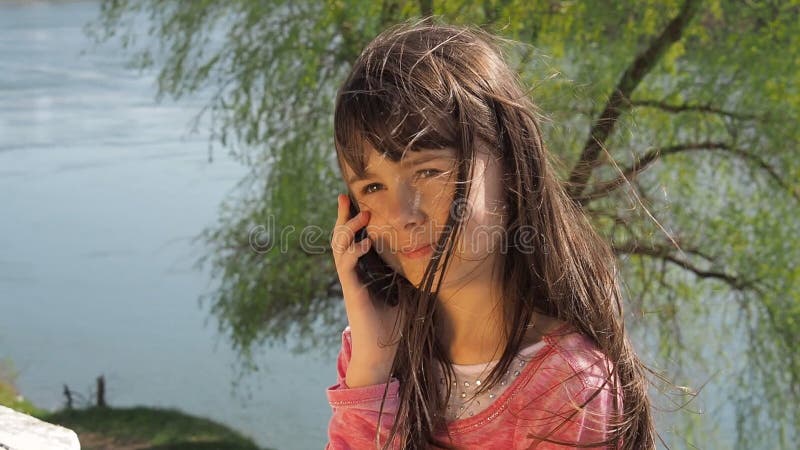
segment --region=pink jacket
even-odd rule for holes
[[[590,339],[563,327],[544,337],[545,344],[525,366],[521,373],[487,409],[470,417],[458,419],[448,423],[449,442],[445,434],[438,437],[457,448],[555,450],[575,447],[543,442],[535,436],[582,445],[598,443],[608,438],[617,407],[614,400],[621,401],[610,383],[605,383],[611,366],[610,362]],[[338,383],[326,391],[333,413],[328,430],[329,442],[326,448],[334,450],[380,448],[375,441],[380,405],[386,384],[349,389],[344,381],[351,354],[350,332],[348,328],[342,334],[342,346],[338,360]],[[399,381],[395,380],[389,384],[381,421],[381,445],[385,442],[397,411]],[[583,408],[579,408],[599,389],[598,394]],[[606,445],[582,448],[606,449]]]

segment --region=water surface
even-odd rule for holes
[[[146,405],[176,408],[221,421],[274,448],[321,448],[330,411],[323,393],[336,369],[332,356],[292,355],[284,348],[266,349],[260,360],[268,370],[246,379],[245,386],[233,392],[235,355],[217,333],[215,321],[197,299],[214,286],[208,274],[191,268],[204,249],[191,239],[217,220],[220,204],[247,170],[217,149],[213,163],[208,162],[208,137],[203,128],[194,133],[189,126],[203,100],[156,103],[154,73],[139,74],[124,67],[125,56],[116,44],[94,49],[82,31],[83,25],[97,15],[98,2],[80,2],[5,2],[0,4],[0,324],[0,358],[9,357],[19,371],[18,388],[37,405],[50,409],[62,406],[62,384],[89,396],[96,376],[106,374],[109,403],[114,406]]]

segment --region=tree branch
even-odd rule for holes
[[[422,17],[429,17],[433,15],[433,7],[432,0],[419,0],[420,12]]]
[[[800,188],[796,187],[791,187],[788,183],[783,180],[774,167],[761,158],[751,153],[739,148],[727,148],[726,150],[756,164],[760,169],[764,170],[777,185],[783,189],[798,201],[800,202]]]
[[[487,0],[484,0],[482,5],[484,16],[484,22],[487,24],[493,24],[497,19],[497,12],[498,8],[493,5],[491,1]]]
[[[648,107],[655,108],[674,113],[691,112],[702,112],[720,115],[740,120],[754,120],[759,119],[759,115],[749,114],[744,114],[725,110],[707,105],[677,104],[670,104],[655,100],[638,100],[629,102],[632,107]]]
[[[699,8],[701,2],[697,0],[686,0],[678,13],[652,42],[648,48],[638,55],[624,73],[612,93],[602,113],[593,124],[590,133],[579,160],[573,168],[569,178],[568,187],[568,193],[573,198],[578,198],[583,191],[602,148],[614,129],[618,120],[622,113],[630,109],[630,99],[633,92],[645,76],[650,72],[670,46],[681,39],[684,30]]]
[[[381,28],[385,28],[396,22],[399,16],[399,12],[401,8],[401,6],[398,1],[394,0],[384,0],[382,4],[380,19]]]
[[[681,253],[694,253],[694,250],[678,249],[672,246],[646,245],[636,242],[630,242],[628,243],[616,244],[612,245],[614,253],[618,255],[625,254],[644,256],[662,260],[682,268],[693,273],[699,278],[716,279],[724,282],[736,290],[757,289],[753,282],[742,278],[738,276],[719,271],[708,270],[701,268],[687,260],[679,257],[674,254],[676,250],[681,251]],[[697,254],[706,259],[709,257],[698,252]]]
[[[483,0],[482,7],[484,15],[484,24],[488,25],[493,24],[499,19],[499,12],[508,5],[508,0],[502,0],[494,2],[490,0]]]
[[[621,175],[612,180],[596,184],[590,193],[578,197],[577,201],[584,204],[592,200],[606,196],[612,191],[634,179],[643,171],[659,158],[669,155],[687,151],[704,150],[722,150],[754,163],[758,168],[766,172],[775,183],[800,202],[800,192],[795,188],[790,187],[788,183],[781,177],[773,166],[758,156],[739,148],[734,147],[724,142],[711,142],[688,143],[662,148],[652,149],[639,158],[630,166],[621,170]]]
[[[630,166],[621,170],[620,176],[612,180],[597,184],[590,193],[580,196],[577,200],[581,203],[585,203],[591,200],[603,197],[612,191],[634,179],[660,157],[685,151],[707,149],[717,149],[727,147],[727,144],[719,142],[703,142],[699,143],[682,144],[663,148],[652,149],[639,158]]]

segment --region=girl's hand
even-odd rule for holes
[[[358,242],[354,242],[356,233],[369,223],[370,215],[369,211],[363,211],[349,219],[350,201],[349,196],[339,194],[338,199],[338,216],[333,232],[331,242],[335,264],[342,289],[352,339],[352,353],[346,376],[346,384],[352,388],[384,383],[389,377],[397,347],[398,333],[394,332],[398,308],[374,302],[364,284],[359,280],[356,270],[358,258],[367,253],[371,246],[371,241],[368,237]]]

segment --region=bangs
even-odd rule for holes
[[[406,152],[427,149],[459,148],[458,132],[453,125],[452,110],[445,105],[436,105],[427,100],[420,102],[420,96],[400,89],[383,81],[376,80],[372,83],[363,78],[348,83],[347,89],[340,93],[334,116],[334,134],[336,150],[340,165],[344,163],[360,176],[365,170],[367,143],[379,153],[395,162],[399,162]],[[382,85],[379,89],[370,89],[373,83]]]

